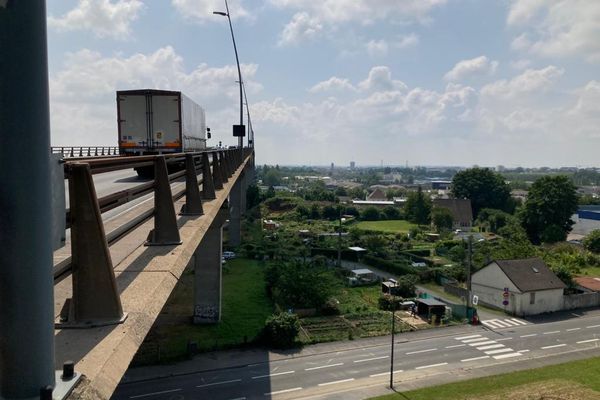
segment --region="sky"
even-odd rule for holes
[[[600,166],[600,1],[592,0],[230,0],[229,4],[255,135],[256,158],[258,164],[347,166],[353,160],[357,165],[548,166]],[[234,53],[226,17],[211,14],[225,9],[224,0],[55,0],[47,1],[52,145],[117,145],[116,90],[149,88],[181,91],[203,107],[214,137],[208,145],[237,143],[230,127],[239,120],[239,91]]]

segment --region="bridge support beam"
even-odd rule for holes
[[[217,215],[208,229],[199,245],[194,252],[193,260],[195,273],[194,298],[194,309],[193,322],[196,324],[209,324],[218,323],[221,318],[222,276],[222,228],[227,214],[227,210],[222,208]]]
[[[236,247],[241,244],[241,228],[242,206],[242,199],[245,195],[245,191],[243,189],[244,174],[242,173],[230,191],[229,200],[229,211],[230,215],[228,227],[229,239],[229,246]]]
[[[55,385],[54,356],[53,291],[51,225],[51,200],[49,147],[50,143],[47,60],[46,16],[45,0],[33,1],[0,1],[0,131],[0,180],[3,186],[0,192],[0,286],[0,398],[7,399],[39,398],[41,388]]]

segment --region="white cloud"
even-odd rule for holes
[[[389,46],[386,40],[383,39],[379,40],[373,40],[369,41],[366,45],[367,51],[371,57],[384,56],[388,54]]]
[[[319,20],[304,12],[294,14],[292,19],[284,28],[282,32],[278,43],[280,46],[296,44],[304,40],[315,38],[323,29],[323,26]]]
[[[139,14],[143,7],[143,3],[138,0],[119,0],[115,1],[105,0],[79,0],[77,7],[71,10],[61,17],[48,16],[48,23],[49,27],[61,31],[84,30],[91,30],[98,37],[111,37],[116,39],[127,40],[130,33],[130,26],[133,21],[137,19]]]
[[[399,48],[405,48],[417,45],[419,42],[419,36],[413,33],[404,36],[400,36],[398,42],[394,43],[394,47]]]
[[[513,49],[530,52],[547,57],[564,57],[575,56],[582,57],[590,62],[600,62],[600,22],[600,2],[587,0],[513,0],[508,14],[507,23],[513,29],[526,29],[512,43]]]
[[[419,38],[416,34],[412,33],[411,34],[398,36],[396,39],[390,40],[382,39],[376,40],[374,39],[367,42],[365,46],[368,54],[372,57],[387,56],[389,52],[390,48],[402,49],[414,46],[419,43]]]
[[[489,60],[486,56],[480,56],[475,58],[466,60],[459,61],[450,71],[445,74],[444,79],[448,81],[460,81],[466,78],[476,75],[482,75],[486,74],[490,75],[494,74],[498,66],[498,62]]]
[[[550,88],[563,74],[564,70],[553,66],[549,66],[545,68],[536,70],[532,69],[527,70],[521,74],[509,80],[500,80],[484,86],[481,90],[482,95],[508,99],[515,98],[525,93],[538,92],[543,92]]]
[[[327,80],[318,83],[308,90],[310,91],[308,92],[315,93],[331,91],[342,91],[347,90],[352,91],[356,91],[356,88],[350,83],[348,79],[344,79],[340,78],[334,76]]]
[[[378,91],[401,90],[408,88],[404,83],[398,80],[393,80],[391,76],[391,71],[389,67],[385,66],[376,66],[370,70],[367,78],[359,83],[358,86],[362,91]]]
[[[180,14],[186,18],[201,22],[210,21],[219,21],[222,17],[213,14],[213,11],[217,11],[226,12],[225,6],[223,0],[171,0],[172,5]],[[241,0],[230,0],[229,3],[230,15],[233,21],[240,18],[249,18],[250,14],[248,12],[243,6]]]
[[[510,62],[511,69],[512,68],[516,70],[523,70],[531,66],[532,63],[531,60],[523,59],[519,60],[515,60]]]
[[[50,76],[50,91],[53,140],[54,144],[79,144],[83,145],[106,144],[113,144],[116,139],[115,90],[150,88],[182,91],[205,108],[210,126],[229,131],[231,121],[235,120],[235,111],[238,98],[237,68],[233,65],[216,68],[202,64],[188,72],[185,67],[183,58],[171,47],[167,46],[149,54],[135,54],[128,57],[115,56],[103,57],[100,53],[85,49],[66,56],[64,69]],[[254,64],[242,64],[241,66],[249,96],[258,92],[263,88],[254,79],[258,66]],[[79,133],[75,136],[71,133],[75,130]],[[232,114],[230,118],[219,117]]]

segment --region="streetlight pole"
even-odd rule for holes
[[[248,129],[248,143],[249,147],[254,147],[254,134],[250,115],[249,108],[249,102],[248,104],[246,89],[244,83],[243,88],[244,97],[246,108],[247,113]]]
[[[392,302],[392,313],[391,336],[391,352],[390,361],[391,359],[390,366],[390,379],[389,383],[390,389],[393,389],[394,362],[394,343],[395,335],[394,337],[395,331],[395,310],[396,308],[395,295]]]
[[[235,54],[238,73],[239,82],[240,102],[240,127],[244,126],[243,119],[243,83],[240,66],[238,53],[231,21],[227,0],[225,0],[226,9],[226,13],[222,12],[214,11],[213,14],[225,16],[228,18],[229,25]],[[243,136],[238,136],[238,146],[241,150],[243,147]]]

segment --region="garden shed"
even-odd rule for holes
[[[436,300],[432,298],[420,298],[416,299],[417,313],[419,316],[426,317],[428,320],[435,316],[435,320],[439,322],[444,317],[446,310],[446,304],[440,301]]]

